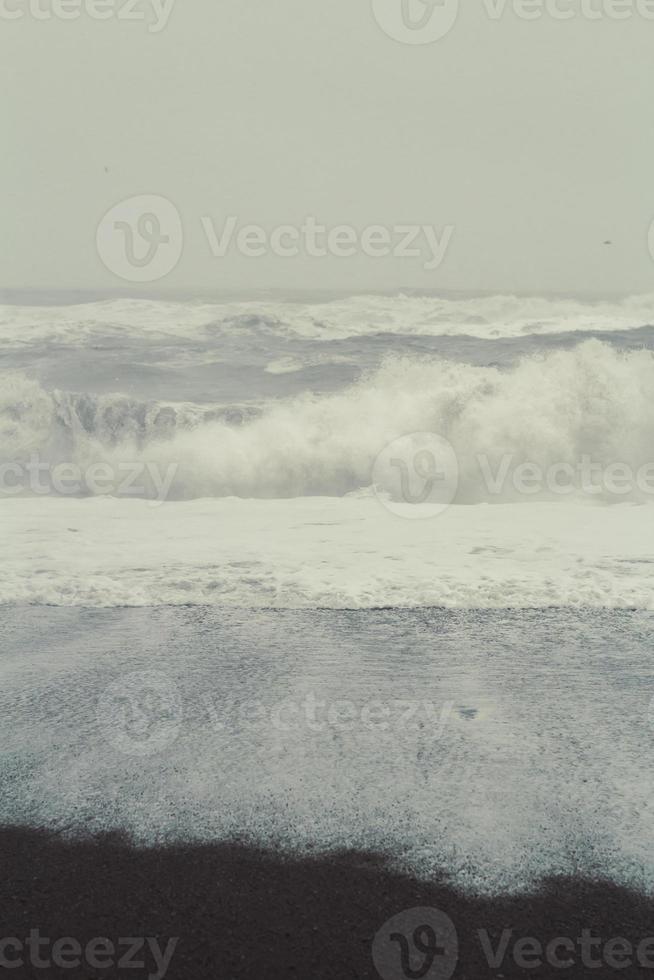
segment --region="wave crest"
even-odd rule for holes
[[[622,353],[594,339],[571,350],[524,358],[508,371],[441,360],[393,357],[345,391],[327,396],[306,395],[272,404],[259,414],[197,406],[175,406],[139,401],[122,394],[101,396],[45,391],[35,382],[20,375],[4,375],[0,387],[0,461],[19,459],[36,450],[52,462],[140,462],[177,469],[170,496],[180,499],[211,497],[279,498],[317,495],[340,496],[370,487],[374,459],[391,441],[412,432],[434,432],[450,441],[458,457],[460,476],[457,503],[507,501],[518,496],[511,486],[492,494],[480,473],[479,456],[495,471],[507,455],[515,466],[528,461],[544,468],[563,463],[574,465],[585,455],[604,467],[619,462],[637,468],[650,463],[654,432],[654,354],[648,351]],[[640,500],[643,495],[635,488],[619,500]],[[545,490],[533,499],[552,496]]]

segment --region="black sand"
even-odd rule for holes
[[[605,942],[620,935],[635,945],[654,932],[653,902],[636,893],[609,883],[577,879],[551,879],[527,897],[476,898],[459,894],[441,881],[422,883],[392,872],[375,855],[348,853],[293,860],[237,844],[138,849],[116,836],[73,843],[43,832],[8,827],[0,832],[1,868],[0,902],[3,936],[26,937],[31,928],[50,938],[73,936],[84,946],[93,937],[157,937],[164,949],[171,936],[180,938],[167,975],[172,980],[210,980],[296,977],[305,980],[378,977],[371,959],[372,939],[389,917],[417,906],[436,907],[449,915],[457,928],[460,954],[454,978],[473,980],[488,977],[654,977],[654,970],[635,965],[618,970],[601,962],[602,950],[591,953],[598,966],[583,966],[579,952],[574,968],[519,968],[513,960],[511,946],[501,967],[489,967],[480,944],[477,930],[489,930],[494,947],[504,928],[513,929],[513,939],[532,935],[545,945],[556,936],[577,938],[585,928]],[[101,971],[88,968],[40,970],[28,967],[5,972],[8,977],[139,977],[155,971],[150,959],[145,968]]]

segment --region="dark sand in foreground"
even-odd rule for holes
[[[654,972],[635,965],[618,971],[605,965],[591,967],[519,969],[509,952],[500,968],[487,965],[477,931],[487,929],[495,945],[504,928],[513,929],[513,937],[534,936],[545,944],[557,936],[577,937],[588,928],[605,942],[620,935],[636,945],[654,931],[653,902],[632,891],[611,884],[578,879],[551,879],[529,896],[490,898],[463,896],[441,882],[421,883],[388,870],[380,857],[352,852],[306,859],[283,858],[241,845],[178,846],[165,849],[136,849],[118,836],[71,842],[43,832],[10,828],[0,830],[1,868],[0,898],[4,936],[26,937],[31,928],[52,939],[71,935],[83,945],[93,937],[157,937],[164,949],[171,936],[180,938],[167,975],[172,980],[299,977],[303,980],[377,977],[371,954],[372,938],[390,917],[417,906],[437,907],[451,917],[458,932],[459,962],[453,977],[468,980],[490,977],[644,977]],[[12,970],[7,976],[106,977],[139,977],[154,973],[154,961],[147,959],[145,968],[102,971],[88,969]],[[437,971],[426,976],[442,978]]]

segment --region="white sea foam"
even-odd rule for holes
[[[408,521],[390,514],[378,499],[363,496],[340,499],[318,497],[276,501],[227,499],[171,502],[156,507],[145,500],[25,498],[4,502],[0,510],[4,545],[0,576],[0,601],[82,606],[204,605],[291,608],[349,608],[439,606],[454,608],[556,607],[653,608],[654,539],[652,533],[654,505],[589,506],[564,503],[454,506],[434,520]]]
[[[271,403],[260,415],[245,419],[198,406],[144,403],[124,395],[91,396],[59,392],[47,393],[35,382],[13,375],[4,377],[0,386],[0,462],[21,459],[36,451],[48,461],[71,460],[83,467],[102,460],[115,466],[135,462],[177,472],[169,495],[176,500],[206,497],[285,498],[315,495],[340,496],[370,488],[375,457],[392,441],[409,433],[432,432],[450,441],[457,455],[460,473],[456,503],[498,502],[561,499],[557,487],[543,486],[531,497],[507,478],[496,487],[493,480],[505,465],[513,473],[522,464],[535,464],[546,472],[557,466],[578,467],[584,458],[603,469],[621,463],[635,472],[652,465],[654,440],[654,353],[642,350],[623,354],[595,339],[570,350],[525,358],[507,371],[430,358],[389,357],[380,369],[339,393],[320,396],[311,394]],[[599,492],[599,498],[609,502],[652,500],[652,490],[635,481],[623,493]]]
[[[325,341],[383,333],[404,335],[469,336],[484,339],[590,331],[602,332],[621,331],[654,324],[654,294],[609,301],[590,301],[504,295],[460,299],[407,295],[364,295],[318,303],[283,302],[266,299],[245,302],[199,303],[122,299],[66,306],[0,306],[0,334],[5,346],[18,348],[44,342],[75,346],[94,342],[94,338],[146,336],[164,338],[219,338],[223,335],[262,331],[279,338],[302,338]]]

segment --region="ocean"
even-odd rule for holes
[[[4,305],[0,310],[3,341],[0,392],[1,517],[5,546],[0,574],[3,798],[1,824],[71,836],[122,832],[141,846],[239,841],[289,854],[372,851],[421,881],[439,869],[458,890],[518,894],[550,875],[599,877],[650,892],[653,872],[649,756],[654,735],[651,649],[653,560],[654,298],[600,301],[504,297],[450,298],[408,294],[323,300],[198,302],[117,298],[65,305]]]

